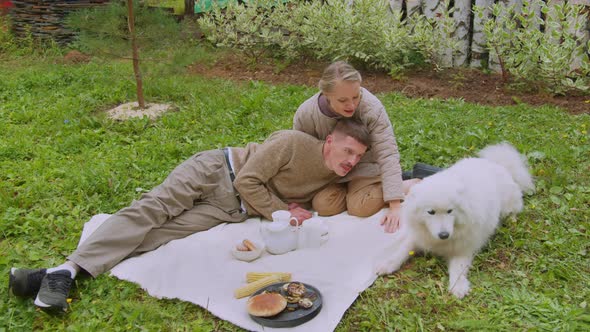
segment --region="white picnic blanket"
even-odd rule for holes
[[[262,240],[259,230],[262,221],[258,218],[252,218],[242,223],[220,225],[207,231],[194,234],[185,238],[173,241],[151,252],[125,260],[112,269],[111,273],[118,278],[137,283],[151,295],[158,298],[176,298],[197,304],[219,317],[245,329],[255,331],[333,331],[347,309],[362,291],[371,285],[376,279],[373,269],[375,259],[397,234],[385,234],[379,222],[384,210],[369,218],[356,218],[345,213],[335,216],[322,218],[329,228],[329,240],[319,248],[297,250],[281,255],[274,255],[264,252],[260,258],[249,263],[236,260],[231,253],[231,247],[243,239]],[[246,272],[292,272],[292,280],[307,283],[317,288],[323,296],[323,305],[319,314],[308,322],[293,328],[273,328],[263,327],[251,319],[246,310],[247,297],[238,300],[234,298],[234,290],[246,284]],[[100,213],[85,224],[81,242],[110,215]]]

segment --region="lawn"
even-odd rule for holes
[[[10,266],[38,267],[59,264],[76,246],[84,222],[96,213],[113,213],[162,181],[174,166],[198,151],[261,141],[274,130],[289,128],[297,106],[316,91],[302,86],[265,84],[260,82],[234,82],[179,73],[146,76],[144,86],[148,102],[173,102],[178,108],[156,120],[138,119],[122,122],[110,121],[102,111],[134,99],[135,94],[130,63],[95,61],[79,65],[65,65],[48,58],[21,57],[2,61],[0,70],[0,282],[7,286]],[[446,292],[446,266],[441,259],[430,256],[414,257],[399,273],[378,280],[355,301],[338,326],[337,331],[438,331],[590,330],[590,240],[590,217],[586,209],[590,202],[590,115],[571,116],[557,108],[520,105],[505,107],[487,107],[456,100],[409,99],[396,93],[378,95],[385,105],[395,129],[404,170],[417,161],[447,166],[489,144],[508,140],[527,156],[537,183],[537,193],[526,198],[523,214],[507,219],[489,244],[476,258],[470,276],[473,292],[461,301]],[[234,331],[239,329],[189,302],[155,299],[135,285],[104,275],[94,280],[78,278],[73,293],[70,313],[54,318],[36,310],[30,301],[9,296],[6,287],[0,287],[0,331],[41,330],[99,331],[106,330],[185,331]]]

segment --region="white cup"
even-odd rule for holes
[[[298,245],[298,249],[311,248],[319,248],[322,243],[322,235],[327,233],[327,227],[320,218],[313,217],[303,222],[300,231]]]

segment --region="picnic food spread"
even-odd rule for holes
[[[312,286],[301,282],[283,282],[269,285],[255,292],[251,298],[257,298],[261,295],[271,294],[275,299],[277,295],[284,298],[287,304],[285,308],[274,315],[266,316],[261,316],[254,314],[249,310],[250,317],[259,324],[270,327],[293,327],[304,323],[314,318],[321,310],[323,300],[319,290]]]
[[[287,272],[248,272],[246,275],[247,284],[239,288],[234,291],[234,298],[239,299],[251,295],[246,304],[246,309],[251,318],[263,326],[276,327],[289,327],[296,326],[308,321],[317,315],[321,309],[322,305],[322,300],[321,295],[317,289],[310,285],[305,284],[301,282],[291,282],[291,273]]]

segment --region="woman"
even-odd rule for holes
[[[411,186],[421,180],[417,179],[402,181],[402,172],[399,160],[400,159],[391,123],[383,105],[373,94],[361,87],[362,79],[360,73],[348,63],[340,61],[331,64],[325,70],[319,82],[319,92],[300,105],[294,117],[293,129],[305,132],[320,139],[325,139],[338,119],[344,117],[353,117],[358,119],[368,127],[371,137],[371,147],[353,170],[338,183],[330,185],[316,195],[312,202],[313,209],[323,216],[335,215],[347,210],[350,215],[366,217],[374,214],[387,205],[390,209],[381,220],[386,232],[395,232],[399,226],[399,215],[401,201]]]

